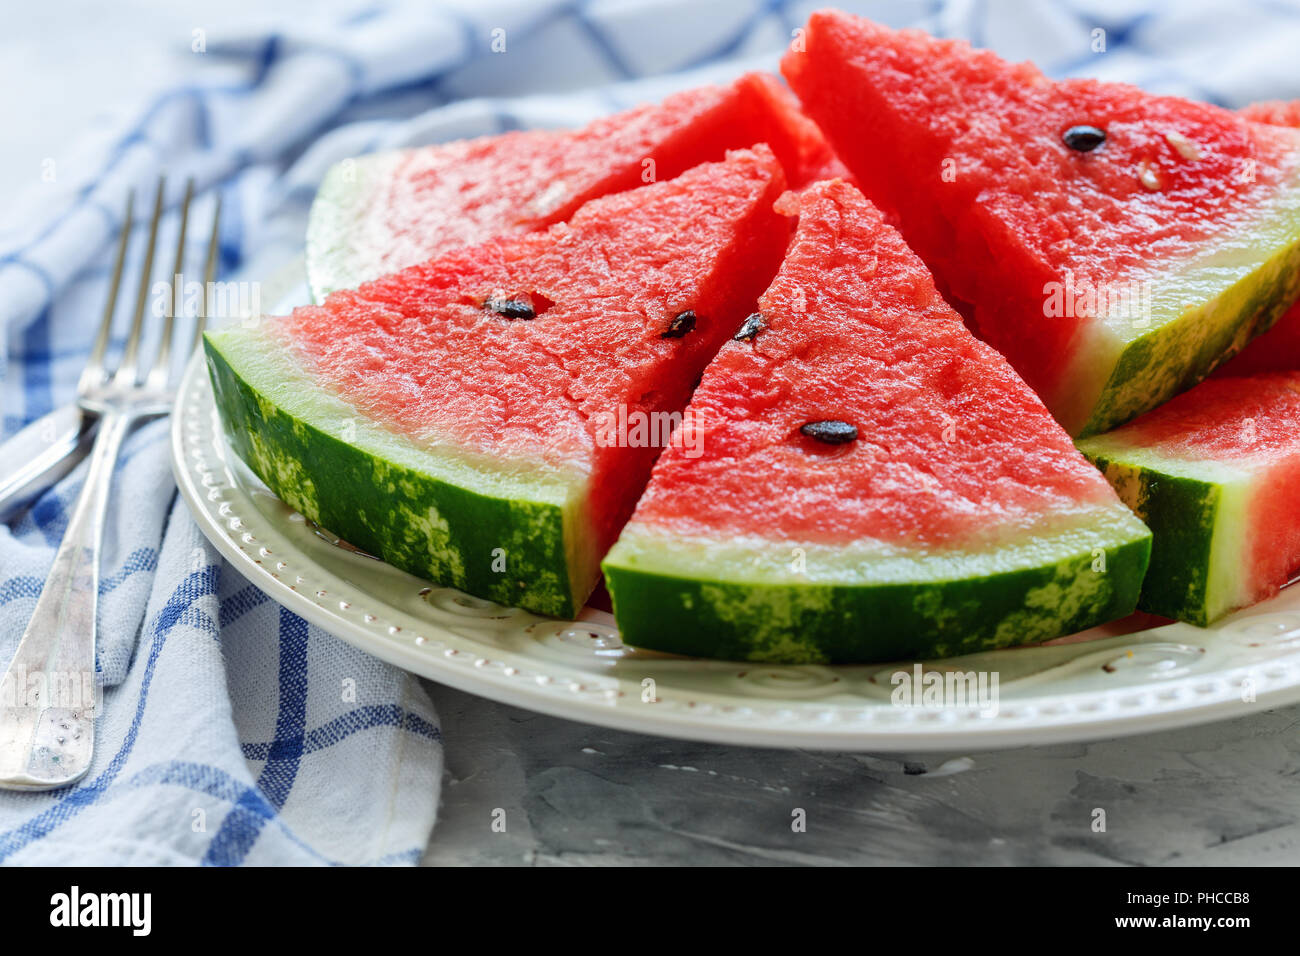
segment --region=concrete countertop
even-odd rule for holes
[[[520,710],[426,682],[442,720],[447,770],[438,822],[424,863],[432,865],[879,864],[1165,865],[1295,865],[1300,859],[1300,705],[1225,722],[1125,739],[990,752],[911,755],[877,755],[753,749],[678,741],[608,730]],[[798,809],[804,810],[804,832],[793,829]]]

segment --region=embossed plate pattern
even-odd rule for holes
[[[913,673],[913,664],[799,667],[692,660],[635,649],[622,644],[609,614],[588,607],[576,622],[563,622],[492,604],[418,579],[346,548],[276,499],[230,450],[224,438],[203,364],[197,356],[186,372],[173,417],[172,460],[180,492],[206,535],[239,572],[279,603],[368,653],[427,678],[513,705],[617,729],[735,744],[865,751],[971,750],[1119,736],[1223,719],[1300,700],[1300,586],[1205,630],[1179,623],[1144,628],[1137,618],[1038,647],[990,652],[923,665],[923,673],[975,672],[998,677],[996,707],[974,705],[930,707],[895,703],[895,672]],[[296,287],[281,305],[304,301]]]

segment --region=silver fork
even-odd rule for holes
[[[95,675],[100,550],[112,476],[123,438],[140,422],[168,413],[175,393],[169,385],[174,319],[172,308],[166,310],[157,354],[150,368],[142,366],[140,349],[165,185],[160,178],[130,327],[117,371],[109,373],[104,365],[132,222],[132,196],[128,200],[105,310],[88,363],[78,383],[78,404],[85,413],[100,418],[86,477],[32,616],[14,658],[0,683],[0,788],[44,791],[72,784],[85,774],[91,763],[99,691]],[[173,280],[183,272],[186,231],[194,184],[189,182],[183,198]],[[218,203],[205,263],[204,302],[215,272],[220,208]],[[206,308],[198,315],[190,351],[200,343]]]

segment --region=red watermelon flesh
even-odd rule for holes
[[[1252,121],[1269,125],[1288,127],[1300,127],[1300,99],[1289,101],[1265,101],[1250,104],[1239,111],[1242,116]]]
[[[793,188],[807,187],[823,180],[841,179],[848,183],[856,185],[852,172],[844,164],[828,147],[821,160],[806,173],[803,183],[792,183]]]
[[[609,415],[680,411],[701,371],[749,310],[776,268],[789,237],[788,223],[771,208],[786,186],[780,166],[767,146],[758,146],[652,186],[604,197],[545,232],[497,238],[330,296],[322,305],[304,307],[243,337],[258,340],[221,345],[223,356],[271,348],[313,383],[344,400],[367,428],[400,437],[410,446],[458,456],[455,466],[466,473],[520,477],[537,471],[569,488],[565,534],[579,537],[568,603],[528,603],[529,593],[510,593],[511,603],[557,612],[577,610],[596,579],[596,565],[632,509],[660,447],[605,442]],[[487,556],[495,545],[488,541],[464,543],[459,553]],[[534,318],[508,318],[502,304],[529,306]],[[484,527],[481,534],[503,540],[505,529]],[[473,582],[442,576],[449,583],[472,589]],[[438,580],[437,568],[417,569]]]
[[[1300,372],[1271,374],[1203,384],[1127,425],[1123,434],[1127,440],[1148,447],[1159,447],[1163,453],[1190,460],[1206,459],[1248,463],[1267,469],[1277,465],[1280,457],[1300,451],[1300,432],[1295,425],[1300,419]]]
[[[604,568],[623,637],[636,646],[707,656],[794,662],[888,659],[904,655],[935,656],[1056,636],[1132,610],[1145,562],[1148,533],[1124,508],[1030,389],[997,352],[973,336],[939,295],[925,267],[878,211],[851,185],[833,180],[784,197],[778,209],[799,217],[798,232],[776,279],[760,300],[760,312],[709,366],[687,409],[694,440],[668,448]],[[1089,565],[1103,551],[1110,561],[1105,575]],[[818,428],[829,424],[841,437],[818,438]]]
[[[706,86],[669,96],[661,104],[647,105],[596,120],[580,130],[531,130],[365,157],[335,167],[324,182],[313,209],[308,236],[308,272],[317,298],[337,288],[346,288],[446,252],[505,233],[538,230],[566,219],[590,199],[672,177],[703,162],[721,160],[727,150],[767,142],[793,185],[824,169],[833,154],[815,125],[800,113],[792,97],[773,76],[750,72],[728,86]]]
[[[904,234],[955,297],[973,304],[978,332],[1006,355],[1072,433],[1098,431],[1153,405],[1205,374],[1223,351],[1241,343],[1260,318],[1244,311],[1259,299],[1250,279],[1275,280],[1276,256],[1300,257],[1300,217],[1291,206],[1300,158],[1300,140],[1293,131],[1256,125],[1220,108],[1090,80],[1050,81],[1030,64],[1012,65],[962,42],[937,40],[915,31],[896,31],[838,12],[819,12],[809,22],[803,51],[790,51],[781,67],[807,110],[868,194],[899,215]],[[1155,314],[1148,331],[1137,325],[1118,325],[1086,302],[1049,317],[1048,290],[1085,283],[1119,293],[1151,287]],[[1212,307],[1195,297],[1204,293],[1203,274],[1185,275],[1233,236],[1234,270]],[[1100,127],[1106,142],[1089,153],[1064,144],[1064,132],[1077,125]],[[1285,205],[1283,226],[1260,227],[1259,243],[1251,235],[1262,215],[1272,216],[1279,203]],[[1285,283],[1265,320],[1274,319],[1297,291]],[[1240,262],[1255,245],[1259,262]],[[1241,308],[1224,308],[1225,296]]]
[[[1142,606],[1151,611],[1205,625],[1228,611],[1271,597],[1300,567],[1300,512],[1295,505],[1300,488],[1300,370],[1209,380],[1113,432],[1080,442],[1080,448],[1102,468],[1126,502],[1151,525],[1154,535],[1152,566],[1144,585]]]
[[[866,538],[894,543],[942,546],[989,533],[991,518],[1024,527],[1053,508],[1113,503],[1113,494],[1010,366],[988,346],[975,339],[936,291],[927,270],[877,211],[846,183],[813,186],[803,207],[801,233],[761,303],[762,314],[779,317],[750,344],[729,344],[711,367],[692,404],[705,426],[706,454],[697,461],[680,452],[666,457],[638,510],[638,518],[669,529],[743,533],[754,529],[754,476],[762,475],[782,493],[762,496],[763,527],[792,539],[844,544]],[[809,465],[829,449],[812,440],[789,440],[801,425],[822,416],[858,424],[862,437],[847,447],[831,449],[825,469]],[[941,440],[948,425],[961,440]],[[786,199],[787,214],[799,213]]]

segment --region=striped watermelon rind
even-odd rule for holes
[[[1142,610],[1203,626],[1253,601],[1246,575],[1250,476],[1227,464],[1208,460],[1182,461],[1133,444],[1115,433],[1080,440],[1076,445],[1104,474],[1121,498],[1152,531],[1154,538],[1151,559],[1138,605]]]
[[[758,538],[727,542],[688,542],[642,529],[627,529],[602,565],[626,642],[684,655],[774,663],[830,663],[944,657],[1050,639],[1124,616],[1135,607],[1151,545],[1150,531],[1119,505],[1091,510],[1054,530],[982,546],[907,551],[864,543],[832,547]]]
[[[728,343],[705,373],[689,404],[705,438],[694,454],[677,445],[664,450],[634,515],[602,564],[618,625],[631,645],[686,655],[777,663],[847,663],[943,657],[1057,638],[1132,613],[1152,544],[1150,532],[1115,495],[1000,355],[976,340],[937,291],[925,266],[858,190],[833,180],[782,200],[777,211],[798,217],[797,231],[778,274],[759,301],[763,327],[753,342]],[[803,443],[806,424],[825,415],[852,426],[853,435],[829,456]],[[960,441],[932,426],[961,419],[970,432]],[[727,507],[711,508],[710,493],[726,500]]]
[[[540,467],[512,467],[509,473],[445,449],[424,448],[358,415],[346,403],[315,385],[272,344],[257,348],[259,330],[236,327],[205,334],[205,354],[219,412],[234,450],[283,502],[343,539],[405,571],[508,605],[526,605],[540,613],[571,618],[577,610],[573,594],[584,593],[599,556],[578,551],[591,534],[575,533],[586,491],[580,478]],[[505,571],[495,571],[494,549],[506,554]]]
[[[1145,326],[1136,328],[1128,317],[1090,325],[1053,404],[1058,418],[1070,433],[1082,437],[1104,432],[1190,388],[1276,322],[1300,296],[1300,179],[1298,175],[1291,187],[1281,192],[1250,224],[1216,241],[1214,249],[1192,262],[1164,268],[1151,278],[1151,313]],[[1098,393],[1096,384],[1104,379],[1106,383]]]

